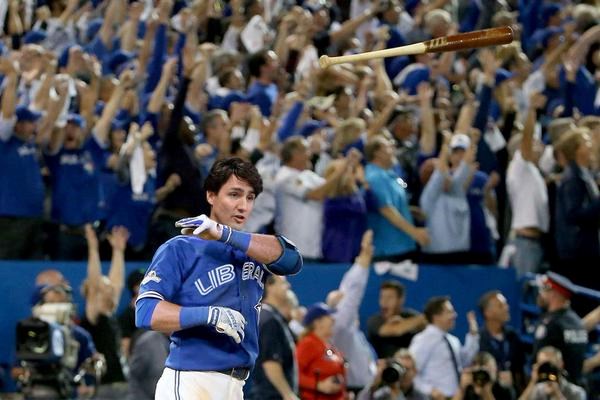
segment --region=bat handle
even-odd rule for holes
[[[319,64],[320,68],[324,69],[328,67],[332,64],[329,56],[325,55],[322,55],[319,59]]]

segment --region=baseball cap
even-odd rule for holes
[[[541,14],[541,19],[545,27],[548,23],[549,19],[561,11],[561,6],[558,4],[546,4],[542,7]]]
[[[108,72],[117,75],[119,75],[127,65],[127,64],[135,58],[135,54],[131,52],[120,50],[118,50],[110,57],[107,66]]]
[[[79,114],[75,113],[70,113],[67,117],[67,123],[72,123],[79,127],[80,128],[85,128],[86,124],[86,122],[84,118]]]
[[[312,305],[308,308],[303,321],[303,325],[307,326],[319,318],[333,314],[333,309],[323,302],[319,302]]]
[[[325,121],[309,120],[303,125],[302,125],[298,131],[298,134],[306,138],[310,136],[318,130],[327,126],[327,124]]]
[[[504,82],[505,80],[510,79],[514,77],[514,73],[511,72],[503,68],[498,68],[495,75],[495,82],[496,86],[497,86]]]
[[[41,30],[30,30],[23,38],[24,45],[25,44],[38,44],[42,42],[47,38],[47,34],[45,31]]]
[[[565,31],[560,27],[547,27],[549,28],[542,29],[535,32],[531,38],[532,43],[534,43],[537,47],[542,48],[547,47],[549,41],[552,36],[561,34]]]
[[[408,90],[410,95],[415,95],[417,92],[417,88],[420,83],[426,81],[430,81],[430,70],[428,66],[421,64],[411,64],[401,71],[399,75],[395,79],[400,80],[400,84],[401,88]]]
[[[17,105],[15,112],[17,119],[17,121],[36,122],[42,115],[42,113],[40,112],[29,109],[28,107],[23,105],[19,105],[18,107]]]
[[[560,294],[564,297],[568,299],[575,293],[578,291],[577,286],[575,285],[567,278],[554,272],[548,271],[547,273],[538,277],[536,282],[538,287],[542,288],[546,290],[553,290]]]
[[[460,133],[455,135],[451,138],[450,145],[450,149],[454,150],[460,148],[465,150],[469,148],[471,141],[469,137],[465,134]]]

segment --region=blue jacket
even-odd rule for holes
[[[582,169],[573,162],[566,169],[557,191],[556,207],[555,211],[556,225],[555,237],[558,254],[561,259],[600,257],[600,246],[598,233],[600,226],[600,197],[585,180]]]

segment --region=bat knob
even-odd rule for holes
[[[319,59],[319,65],[322,69],[326,69],[327,68],[331,65],[330,58],[326,55],[322,55]]]

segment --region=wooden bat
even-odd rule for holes
[[[415,55],[427,53],[434,53],[461,50],[477,48],[494,45],[507,44],[513,42],[513,29],[509,26],[482,30],[442,37],[418,43],[398,47],[343,56],[331,57],[324,55],[320,57],[319,64],[322,69],[336,64],[357,62],[381,58],[409,55]]]

